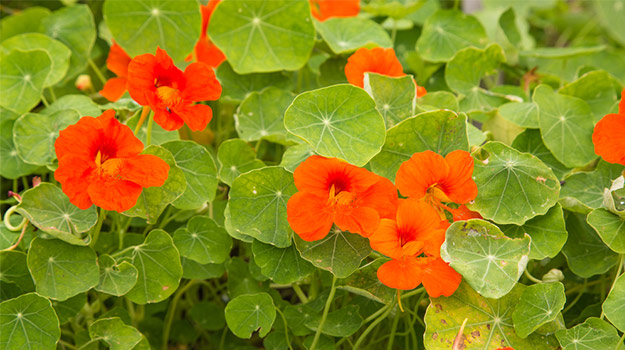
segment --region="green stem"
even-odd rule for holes
[[[290,350],[293,350],[290,340],[289,341],[288,328],[287,321],[284,315],[281,310],[277,307],[275,307],[276,310],[280,315],[283,320],[284,324],[284,327],[286,342]]]
[[[40,96],[43,103],[47,108],[49,106],[49,104],[43,93],[42,92],[41,96]]]
[[[383,313],[394,304],[392,303],[390,303],[377,310],[377,311],[368,317],[363,321],[363,325],[364,324],[368,323],[376,319],[379,315]]]
[[[401,295],[401,299],[405,299],[415,295],[423,293],[423,291],[426,289],[423,287],[421,287]]]
[[[618,344],[615,350],[620,350],[623,346],[625,339],[625,332],[624,332],[620,339]]]
[[[93,339],[92,339],[78,348],[77,349],[77,350],[81,350],[86,348],[90,345],[97,342],[103,338],[98,337]]]
[[[52,87],[48,87],[48,90],[52,99],[53,103],[54,102],[57,100],[56,95],[53,88]]]
[[[386,311],[372,322],[359,337],[354,345],[353,350],[357,350],[364,341],[368,334],[381,322],[387,317],[394,308],[396,302],[392,302],[394,303],[390,303],[391,307],[388,307]]]
[[[531,275],[527,269],[527,267],[524,271],[524,275],[530,280],[533,282],[539,284],[544,282]]]
[[[587,284],[587,279],[584,279],[583,285],[580,291],[575,298],[562,312],[562,314],[564,314],[570,310],[581,298],[585,292]]]
[[[148,120],[147,129],[146,143],[146,147],[150,145],[151,145],[151,138],[153,121],[153,117],[154,116],[150,115]]]
[[[228,330],[228,327],[224,327],[224,332],[223,330],[219,345],[219,350],[223,350],[224,348],[226,335]]]
[[[400,313],[396,312],[393,322],[389,339],[387,345],[387,350],[391,350],[393,349],[393,345],[398,324]]]
[[[336,291],[336,287],[337,277],[333,275],[332,286],[322,314],[322,317],[309,350],[315,350],[317,344],[320,338],[322,330],[326,320]]]
[[[611,292],[614,288],[619,276],[620,276],[622,271],[625,254],[621,254],[619,258],[618,263],[617,270],[612,284],[610,288],[610,290]],[[605,315],[602,307],[602,311],[600,317],[602,319],[604,319]]]
[[[165,317],[163,331],[163,337],[162,346],[163,350],[168,350],[168,345],[169,337],[173,320],[178,302],[184,292],[185,292],[194,285],[200,282],[197,280],[191,280],[183,287],[177,290],[170,304]]]
[[[101,208],[100,209],[100,214],[96,225],[91,233],[91,240],[89,244],[89,247],[93,248],[97,242],[103,223],[104,219],[106,218],[107,212],[107,211]]]
[[[302,303],[308,303],[308,298],[303,292],[301,288],[297,284],[293,284],[292,287],[294,291]]]
[[[107,80],[101,71],[97,66],[94,61],[90,58],[88,58],[88,63],[89,65],[95,73],[103,85],[105,85]]]

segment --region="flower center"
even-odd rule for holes
[[[124,161],[122,158],[114,158],[108,159],[108,157],[100,151],[98,151],[95,161],[97,169],[101,175],[105,175],[113,177],[113,176],[120,177],[119,173],[119,169]]]
[[[169,106],[179,104],[182,100],[181,94],[178,89],[167,86],[161,86],[157,88],[157,95],[161,101],[165,104]]]

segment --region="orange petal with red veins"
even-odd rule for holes
[[[445,158],[438,154],[428,150],[423,152],[416,153],[408,160],[401,164],[396,176],[395,182],[397,187],[402,195],[413,198],[420,199],[424,197],[431,186],[439,183],[446,179],[450,170]]]
[[[133,207],[136,203],[138,198],[142,191],[142,187],[130,181],[115,179],[111,177],[104,178],[97,175],[92,177],[91,182],[87,190],[88,194],[95,205],[103,209],[121,212],[125,211]]]
[[[400,202],[397,212],[397,225],[401,231],[414,233],[413,240],[426,241],[434,231],[438,230],[440,225],[440,216],[436,210],[424,202],[414,199],[405,199]]]
[[[422,271],[419,264],[415,258],[406,258],[400,260],[394,259],[385,263],[377,269],[377,275],[380,281],[385,285],[391,288],[406,290],[410,290],[416,288],[421,283]]]
[[[163,185],[167,179],[170,167],[164,160],[156,156],[147,154],[144,154],[125,159],[121,168],[119,171],[119,175],[125,180],[131,181],[139,185],[144,188],[149,187],[159,187]]]
[[[70,154],[59,159],[58,166],[54,174],[55,179],[61,184],[63,192],[67,195],[71,203],[83,210],[87,209],[93,204],[87,191],[90,181],[91,174],[94,168],[92,162],[77,156]]]
[[[403,250],[401,246],[398,230],[395,220],[386,219],[382,219],[377,229],[369,238],[370,244],[373,249],[389,257],[396,259],[401,259],[403,256]]]
[[[143,106],[150,105],[150,102],[146,96],[146,92],[156,92],[155,81],[156,59],[154,55],[150,54],[144,54],[135,57],[130,63],[128,67],[128,80],[127,89],[134,101]],[[156,97],[153,93],[151,96]]]
[[[468,152],[461,150],[456,150],[449,153],[445,158],[449,167],[449,175],[441,182],[440,186],[448,197],[455,203],[464,204],[474,200],[478,192],[477,186],[472,178],[474,163],[473,159]]]
[[[377,211],[371,208],[365,207],[357,207],[344,210],[339,209],[335,214],[334,219],[334,223],[342,230],[362,235],[362,236],[367,237],[371,235],[377,228],[380,222],[380,219]]]
[[[625,165],[625,114],[608,114],[601,119],[595,126],[592,137],[596,154],[600,156],[606,161],[610,163],[616,163]]]
[[[358,196],[359,200],[358,204],[375,209],[381,218],[395,219],[398,203],[398,195],[396,187],[392,182],[385,178],[379,176],[379,180],[372,186],[360,195]]]
[[[108,100],[112,102],[116,101],[123,96],[127,89],[127,78],[112,78],[107,81],[103,87],[104,88],[98,92]]]
[[[442,295],[449,297],[456,291],[460,284],[463,277],[440,258],[421,258],[420,262],[422,271],[422,282],[429,296],[436,298]]]
[[[132,58],[116,43],[114,42],[110,49],[106,62],[107,68],[114,73],[119,77],[126,77],[128,73],[128,66]]]
[[[186,79],[186,84],[182,94],[183,99],[190,101],[198,101],[215,100],[219,99],[222,91],[222,87],[216,78],[214,71],[207,65],[200,62],[190,64],[185,70],[184,75]]]
[[[328,158],[314,155],[309,157],[297,167],[294,173],[294,179],[297,190],[310,192],[318,196],[327,198],[332,183],[340,184],[339,189],[359,194],[365,191],[379,181],[379,176],[368,171],[335,158]]]
[[[124,158],[137,155],[143,151],[144,147],[143,143],[135,136],[132,129],[126,125],[118,121],[115,117],[115,110],[107,110],[100,116],[96,118],[102,127],[103,139],[105,139],[107,145],[114,145],[115,151],[108,155],[114,158]]]
[[[60,131],[59,136],[55,141],[55,152],[59,160],[68,155],[72,155],[80,158],[86,161],[94,158],[99,146],[98,141],[101,135],[102,129],[101,123],[94,117],[83,117],[75,124],[71,125]]]
[[[333,224],[333,215],[326,207],[326,199],[304,192],[299,192],[291,196],[287,204],[287,219],[293,231],[306,241],[314,241],[324,238],[329,232]]]

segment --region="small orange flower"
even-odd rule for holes
[[[416,97],[422,97],[426,95],[427,93],[427,89],[426,91],[425,87],[417,85],[415,81],[416,91]]]
[[[478,212],[472,211],[467,207],[463,204],[464,205],[460,205],[456,210],[448,207],[444,209],[448,210],[453,216],[453,221],[465,221],[471,219],[483,219],[483,218]]]
[[[407,290],[416,288],[421,282],[430,296],[435,297],[442,295],[449,296],[455,292],[461,282],[461,276],[452,268],[440,258],[440,248],[445,238],[445,230],[437,211],[426,203],[412,199],[407,199],[400,202],[395,219],[383,219],[374,234],[369,237],[372,248],[393,259],[382,265],[377,272],[378,277],[382,283],[392,288]]]
[[[349,83],[362,88],[364,85],[364,73],[369,72],[376,73],[393,77],[400,77],[405,75],[403,68],[396,56],[393,48],[383,48],[377,47],[372,49],[362,48],[358,49],[355,53],[350,56],[345,67],[345,74]]]
[[[295,184],[299,191],[288,200],[287,207],[287,215],[290,226],[301,238],[307,241],[319,240],[326,236],[334,223],[342,230],[367,236],[374,232],[378,226],[381,218],[393,217],[397,203],[397,192],[394,185],[388,180],[361,168],[357,167],[335,158],[327,158],[320,156],[312,156],[298,166],[294,173]]]
[[[105,84],[103,88],[99,93],[108,100],[113,102],[118,100],[127,90],[127,86],[128,66],[132,58],[117,44],[114,41],[113,44],[110,48],[106,63],[107,67],[111,72],[115,73],[117,77],[109,79]]]
[[[84,210],[93,204],[106,210],[112,210],[120,212],[127,210],[134,206],[143,189],[147,187],[162,186],[168,177],[169,165],[157,156],[140,154],[144,148],[142,142],[135,136],[130,128],[116,120],[114,110],[108,110],[98,117],[83,117],[76,123],[61,131],[55,143],[55,149],[59,164],[54,177],[62,186],[63,191],[69,198],[71,203]]]
[[[606,161],[610,163],[615,163],[625,165],[625,88],[621,93],[621,100],[619,104],[618,114],[608,114],[601,119],[595,126],[592,138],[595,149],[595,153],[600,156]]]
[[[311,11],[313,16],[320,21],[324,21],[329,18],[334,17],[350,17],[357,16],[360,10],[359,4],[360,0],[310,0]]]
[[[207,35],[207,31],[209,23],[210,17],[218,4],[222,0],[210,0],[207,5],[201,5],[202,23],[200,37],[195,46],[193,53],[186,57],[185,61],[192,61],[195,53],[195,60],[198,62],[202,62],[214,68],[218,67],[226,58],[222,51],[211,41]]]
[[[473,159],[468,152],[460,150],[452,151],[444,158],[440,155],[429,150],[415,154],[401,165],[396,176],[396,185],[402,195],[412,198],[421,199],[434,206],[440,208],[442,202],[452,202],[460,204],[466,204],[477,197],[477,184],[472,180],[473,166]]]
[[[214,71],[206,64],[199,62],[193,63],[186,67],[184,73],[174,65],[172,60],[163,49],[157,48],[156,55],[148,54],[139,55],[130,62],[128,69],[128,90],[132,98],[141,105],[150,107],[154,112],[154,121],[165,130],[178,130],[185,122],[191,130],[198,131],[205,129],[212,117],[212,110],[208,105],[194,104],[192,102],[218,99],[221,94],[221,86],[217,80]]]

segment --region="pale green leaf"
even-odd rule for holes
[[[374,73],[365,73],[364,82],[364,88],[372,97],[376,103],[376,107],[385,120],[387,128],[390,128],[415,114],[416,92],[416,86],[412,76],[396,77],[390,77]]]
[[[219,171],[219,177],[221,181],[231,186],[234,180],[241,174],[257,168],[261,168],[265,165],[262,161],[257,159],[253,148],[246,142],[240,139],[230,139],[223,142],[218,149],[217,158],[220,164]]]
[[[529,286],[523,291],[519,300],[516,304],[512,317],[516,334],[522,338],[526,338],[541,326],[556,319],[557,316],[564,306],[566,299],[564,285],[559,282],[553,283],[541,283]]]
[[[221,99],[230,100],[234,102],[240,102],[245,99],[248,94],[255,91],[261,91],[270,85],[276,88],[287,90],[291,90],[293,85],[291,80],[287,75],[282,72],[266,73],[236,74],[232,69],[228,61],[224,61],[216,70],[216,75],[222,86],[222,92]]]
[[[144,337],[137,329],[124,323],[119,317],[114,317],[110,318],[101,318],[89,325],[89,333],[92,339],[99,339],[109,345],[110,350],[131,350],[141,342]]]
[[[247,141],[256,141],[262,139],[266,139],[272,142],[281,143],[285,143],[289,136],[284,126],[283,120],[285,111],[291,103],[294,97],[292,93],[271,86],[259,92],[251,92],[239,106],[235,115],[235,127],[240,138]]]
[[[608,320],[618,329],[623,332],[625,332],[625,274],[623,274],[617,278],[605,301],[603,302],[602,307],[603,312]]]
[[[253,332],[258,331],[261,338],[265,336],[270,331],[276,316],[276,312],[271,295],[264,293],[258,293],[238,296],[231,300],[227,305],[225,309],[225,316],[228,327],[238,338],[251,338]]]
[[[620,254],[625,254],[625,220],[617,215],[612,213],[605,209],[601,208],[592,211],[587,217],[587,222],[597,233],[603,242],[612,250]]]
[[[584,323],[575,326],[569,329],[556,331],[556,336],[563,350],[594,350],[615,349],[619,341],[619,335],[615,328],[607,322],[598,318],[592,317],[587,319]]]
[[[372,48],[375,47],[382,47],[386,48],[394,46],[387,32],[378,24],[371,20],[359,17],[334,17],[321,22],[315,20],[315,26],[320,35],[330,48],[337,55],[354,51],[362,47]]]
[[[29,111],[39,103],[43,88],[51,70],[52,58],[45,50],[39,49],[25,51],[17,49],[13,49],[7,54],[0,53],[0,70],[2,73],[0,76],[0,106],[4,107],[18,114],[21,114]]]
[[[186,227],[182,227],[176,230],[173,236],[174,243],[178,249],[181,256],[195,261],[200,264],[217,263],[222,263],[228,258],[232,247],[232,240],[224,228],[218,226],[214,220],[208,217],[201,216],[197,216],[190,219],[187,223]]]

